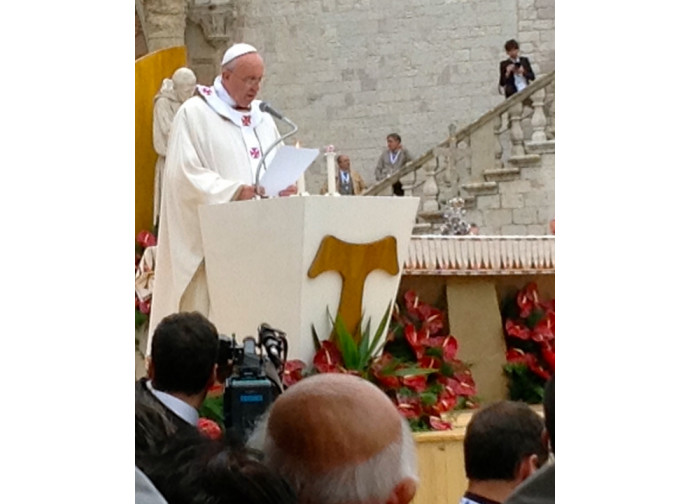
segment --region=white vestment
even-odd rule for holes
[[[234,199],[241,185],[253,185],[260,157],[280,136],[272,116],[259,110],[259,100],[251,103],[251,112],[240,112],[230,106],[231,100],[217,78],[214,87],[198,86],[195,95],[183,103],[173,121],[168,142],[161,207],[153,298],[149,326],[147,356],[150,352],[153,332],[163,317],[180,311],[180,302],[197,270],[202,267],[191,288],[207,296],[207,285],[202,262],[204,257],[198,212],[198,206],[225,203]],[[193,307],[208,317],[208,306]],[[275,150],[269,154],[266,164],[270,162],[274,154]],[[184,297],[187,302],[189,293]]]

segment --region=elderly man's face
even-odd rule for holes
[[[341,155],[338,159],[338,165],[341,171],[349,171],[350,169],[350,159],[349,157],[345,155]]]
[[[257,53],[251,53],[239,57],[235,62],[232,70],[224,70],[222,73],[222,82],[224,87],[230,96],[234,99],[238,106],[247,108],[256,97],[260,89],[264,73],[264,65],[261,56]]]

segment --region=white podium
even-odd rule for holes
[[[246,336],[257,337],[257,328],[263,322],[286,332],[289,346],[288,359],[302,359],[310,365],[315,350],[311,333],[312,324],[321,340],[329,338],[331,328],[326,309],[335,318],[341,302],[342,276],[336,271],[322,271],[310,278],[308,274],[324,238],[330,235],[341,241],[353,244],[365,244],[382,240],[388,244],[392,242],[397,253],[397,272],[393,274],[376,268],[367,275],[361,297],[362,328],[371,319],[371,331],[375,331],[389,304],[396,296],[419,202],[417,197],[313,196],[294,196],[285,198],[243,201],[200,207],[199,211],[211,308],[209,317],[223,335],[236,334],[239,343]],[[350,270],[360,267],[357,262],[346,265]]]

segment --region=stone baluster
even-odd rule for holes
[[[554,140],[555,136],[555,83],[551,83],[547,88],[547,97],[546,101],[547,105],[546,108],[548,112],[547,115],[547,120],[546,135],[548,140]]]
[[[425,181],[423,185],[422,206],[422,211],[427,212],[431,212],[438,211],[440,207],[438,201],[439,188],[436,179],[436,167],[438,164],[438,158],[435,158],[436,162],[432,161],[428,162],[424,165],[425,173]]]
[[[409,196],[413,195],[413,191],[416,183],[416,171],[413,171],[400,178],[400,183],[401,181],[403,191],[405,196]]]
[[[495,161],[494,166],[496,170],[501,170],[504,166],[502,159],[503,151],[503,147],[501,143],[500,138],[502,127],[502,114],[500,114],[495,117],[494,122],[494,153]]]
[[[546,125],[546,118],[544,112],[544,104],[546,93],[546,89],[542,88],[532,94],[532,99],[534,111],[531,122],[533,131],[531,139],[534,142],[542,142],[546,141],[545,127]]]
[[[509,112],[510,132],[510,139],[512,144],[511,151],[511,157],[521,157],[525,155],[524,144],[523,146],[524,134],[520,122],[523,109],[523,103],[519,102],[510,108]]]

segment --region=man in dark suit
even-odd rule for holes
[[[535,77],[528,58],[519,56],[519,46],[516,40],[512,39],[505,43],[505,49],[509,59],[501,61],[499,66],[500,74],[499,85],[504,91],[505,97],[507,98],[525,88]]]
[[[137,428],[135,453],[139,454],[154,449],[163,441],[181,430],[197,431],[198,411],[206,396],[207,391],[214,383],[219,342],[217,330],[211,322],[198,312],[174,314],[164,318],[155,329],[152,342],[148,376],[136,382],[135,388],[136,420]]]

